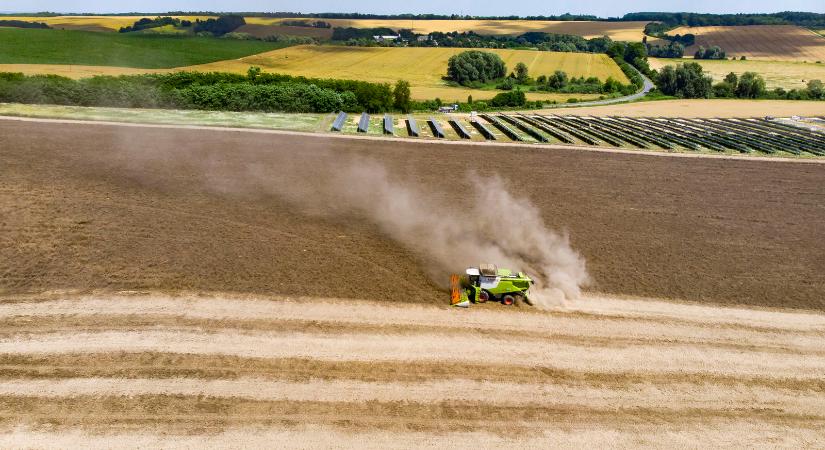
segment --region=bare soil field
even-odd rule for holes
[[[709,47],[716,44],[726,51],[728,58],[745,56],[749,59],[784,61],[805,61],[810,62],[825,61],[825,38],[809,30],[800,27],[789,25],[753,25],[749,26],[682,27],[668,32],[672,35],[693,33],[696,37],[696,44],[686,49],[685,54],[691,56],[695,53],[699,46]]]
[[[232,131],[1,121],[0,129],[0,258],[5,263],[0,274],[0,293],[13,294],[51,290],[123,289],[174,292],[185,290],[443,303],[447,273],[433,273],[427,256],[434,252],[451,253],[449,248],[412,248],[381,228],[383,219],[403,217],[398,223],[422,224],[405,187],[425,189],[432,201],[452,204],[441,215],[468,213],[466,202],[478,183],[492,183],[499,174],[508,189],[530,201],[550,229],[568,232],[571,247],[583,255],[592,281],[587,291],[733,304],[825,310],[825,244],[820,225],[825,222],[825,164],[688,158],[583,151],[575,149],[426,144]],[[370,196],[374,190],[398,191],[398,201],[388,204],[385,218],[378,220],[342,205],[308,201],[333,178],[334,172],[376,167],[386,172],[374,188],[354,175],[346,188]],[[295,192],[295,182],[307,191]]]
[[[760,446],[766,442],[782,447],[815,447],[823,445],[825,388],[821,375],[825,367],[825,315],[812,313],[728,308],[590,296],[548,311],[508,309],[493,304],[462,311],[441,306],[310,298],[253,297],[224,295],[49,295],[4,297],[0,303],[0,444],[5,448],[157,448],[270,448],[273,442],[290,447],[416,448],[475,447],[517,448],[576,447],[595,444],[614,447]]]

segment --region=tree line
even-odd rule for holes
[[[232,32],[246,24],[244,17],[239,15],[221,15],[216,18],[211,18],[204,20],[197,19],[193,22],[188,20],[183,20],[169,16],[158,16],[153,19],[147,18],[142,18],[133,23],[133,25],[119,28],[119,32],[122,33],[134,32],[171,25],[177,28],[187,28],[192,27],[193,33],[206,33],[216,36],[222,36]]]
[[[787,90],[780,88],[768,91],[764,78],[755,72],[746,72],[741,75],[730,73],[721,81],[714,84],[712,77],[704,72],[702,66],[698,63],[685,63],[674,66],[665,66],[656,73],[654,78],[659,91],[666,95],[682,98],[726,98],[759,99],[818,100],[825,100],[825,91],[821,80],[810,80],[805,88]]]
[[[636,21],[661,22],[667,26],[663,31],[682,26],[733,26],[756,25],[794,25],[811,28],[825,28],[825,14],[804,12],[793,12],[788,11],[768,14],[715,14],[693,13],[645,12],[624,14],[621,21]]]
[[[253,67],[247,74],[187,72],[122,76],[99,76],[77,80],[53,75],[39,75],[29,76],[19,73],[0,73],[0,102],[141,108],[201,109],[235,111],[302,112],[366,111],[370,112],[409,111],[411,104],[409,83],[400,80],[395,86],[353,80],[319,79],[264,73]]]
[[[45,23],[37,22],[26,21],[16,20],[0,20],[0,27],[24,28],[39,29],[50,29],[51,27]]]

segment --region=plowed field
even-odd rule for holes
[[[449,217],[472,213],[468,204],[477,183],[490,185],[499,174],[507,190],[530,201],[551,230],[568,232],[572,248],[583,255],[593,282],[585,289],[608,293],[767,306],[825,309],[825,242],[820,224],[825,223],[825,163],[724,160],[591,152],[570,149],[428,144],[248,132],[26,122],[0,119],[0,261],[10,261],[0,271],[0,292],[16,293],[54,289],[96,289],[207,290],[442,303],[445,295],[435,287],[446,282],[448,272],[427,277],[432,254],[451,255],[435,237],[417,240],[414,246],[398,244],[398,230],[382,228],[390,220],[397,227],[423,227],[424,236],[436,231],[425,226],[429,220],[406,195],[417,189],[427,193],[427,204],[450,204],[433,215]],[[359,193],[366,198],[384,190],[401,192],[380,217],[320,197],[341,172],[357,174],[332,188]],[[383,177],[365,179],[357,169],[375,167],[387,172]],[[401,237],[411,240],[417,236],[413,228]]]
[[[719,46],[726,51],[728,58],[745,56],[749,59],[783,61],[806,61],[812,63],[819,61],[825,61],[825,38],[809,30],[789,25],[758,25],[756,26],[722,26],[700,27],[681,27],[667,33],[671,35],[692,33],[696,35],[696,44],[686,49],[685,55],[692,58],[699,46],[709,47],[715,45]]]

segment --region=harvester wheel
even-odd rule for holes
[[[478,299],[478,303],[485,303],[489,300],[490,296],[488,292],[483,290],[479,293]]]
[[[512,306],[515,302],[516,300],[514,296],[509,294],[503,296],[502,301],[503,304],[508,306]]]

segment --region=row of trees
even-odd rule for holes
[[[147,18],[142,18],[136,21],[132,26],[122,27],[118,30],[121,33],[133,32],[148,29],[161,27],[171,25],[175,27],[191,27],[193,22],[186,20],[182,20],[167,16],[162,17],[157,17],[153,19]]]
[[[713,14],[691,13],[647,12],[625,14],[620,20],[625,21],[635,21],[660,22],[666,26],[665,31],[680,26],[727,26],[791,24],[811,28],[825,28],[825,14],[818,13],[796,12],[787,11],[778,13],[764,14]]]
[[[411,108],[410,84],[401,80],[393,87],[389,85],[347,80],[325,79],[311,79],[274,74],[264,74],[257,68],[251,68],[247,74],[184,72],[176,73],[112,77],[102,76],[78,80],[55,76],[27,76],[17,73],[0,73],[0,102],[60,104],[64,105],[222,110],[243,111],[328,112],[341,110],[378,112],[394,110],[407,111]]]
[[[701,45],[694,56],[695,59],[716,60],[722,60],[726,59],[726,52],[718,46],[712,46],[709,48],[705,48]]]
[[[197,19],[194,23],[193,32],[198,33],[205,32],[210,33],[215,36],[222,36],[235,30],[246,24],[244,17],[240,15],[236,15],[223,15],[218,17],[217,19],[211,18],[204,20]]]
[[[686,63],[675,66],[666,66],[660,70],[655,78],[658,89],[664,94],[684,98],[730,98],[753,99],[767,98],[773,99],[808,100],[825,100],[825,89],[821,80],[810,80],[805,89],[794,89],[789,91],[779,88],[769,91],[766,87],[766,82],[762,76],[753,72],[745,72],[740,76],[734,73],[730,73],[719,83],[714,84],[712,77],[704,72],[702,66],[698,63]]]
[[[246,24],[245,19],[240,15],[222,15],[216,18],[210,18],[206,20],[202,20],[198,19],[194,22],[187,20],[183,20],[169,16],[158,16],[153,19],[147,18],[142,18],[133,23],[133,25],[119,28],[119,32],[122,33],[132,32],[161,27],[170,25],[175,27],[184,28],[192,27],[193,32],[198,33],[207,33],[217,36],[222,36],[232,32]]]
[[[280,22],[280,25],[286,26],[299,27],[317,28],[322,29],[328,29],[333,27],[329,22],[321,21],[292,20],[290,21],[286,21]]]
[[[18,20],[0,20],[0,27],[22,28],[41,29],[47,29],[52,28],[45,23],[38,22],[34,22]]]
[[[660,45],[658,44],[654,45],[648,44],[647,48],[648,56],[663,58],[680,58],[684,56],[685,46],[678,42],[671,42],[666,45]]]

